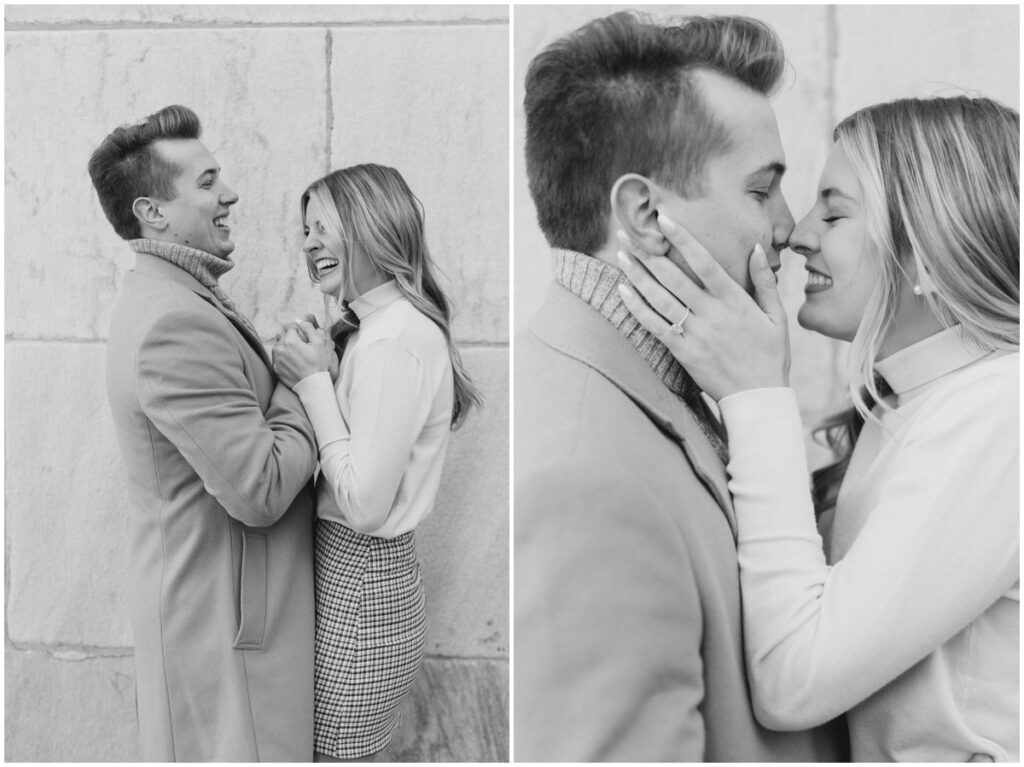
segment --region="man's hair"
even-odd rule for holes
[[[93,153],[89,161],[88,170],[105,215],[119,236],[127,240],[141,237],[141,228],[131,206],[137,198],[153,196],[168,200],[174,197],[173,182],[181,171],[178,166],[164,159],[152,146],[155,141],[162,139],[198,139],[202,131],[198,116],[188,107],[173,105],[164,108],[133,125],[122,125],[109,134]]]
[[[700,193],[705,160],[728,148],[731,139],[727,129],[710,111],[692,74],[695,69],[711,70],[731,78],[767,96],[776,89],[786,66],[782,43],[770,27],[756,20],[737,16],[689,17],[676,26],[661,26],[635,13],[621,12],[591,22],[550,45],[532,60],[526,78],[526,160],[530,191],[537,209],[540,226],[552,246],[590,253],[604,245],[610,208],[609,193],[616,179],[626,173],[641,173],[687,197]]]

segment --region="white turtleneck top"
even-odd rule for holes
[[[433,508],[449,438],[454,393],[452,368],[446,341],[439,327],[404,298],[393,280],[363,294],[349,305],[361,322],[348,340],[335,385],[326,371],[303,378],[295,387],[313,426],[319,450],[321,476],[317,483],[317,515],[372,536],[392,538],[414,529]]]
[[[779,730],[813,726],[847,711],[854,761],[1019,761],[1019,353],[987,354],[972,349],[956,326],[913,345],[875,364],[894,392],[862,429],[837,501],[826,560],[811,504],[801,424],[794,394],[789,388],[752,390],[723,398],[719,404],[728,433],[730,485],[737,515],[747,663],[756,713],[764,725]]]

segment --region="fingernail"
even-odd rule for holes
[[[672,232],[678,229],[678,226],[668,215],[659,212],[658,217],[658,221],[664,232]]]
[[[618,290],[621,296],[628,299],[633,297],[633,293],[629,288],[622,284],[618,285]]]
[[[761,244],[759,242],[754,245],[754,254],[758,257],[762,259],[766,258],[764,250]]]
[[[617,258],[619,262],[621,267],[625,270],[631,267],[631,261],[629,257],[626,253],[622,251],[617,251]]]
[[[616,231],[616,235],[620,242],[624,245],[629,246],[631,243],[631,238],[621,229]]]

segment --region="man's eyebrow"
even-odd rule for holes
[[[786,172],[786,167],[784,163],[778,161],[774,161],[768,163],[749,174],[748,179],[752,179],[757,176],[767,173],[774,173],[781,177]]]
[[[205,177],[209,175],[215,177],[218,175],[220,168],[215,166],[204,170],[197,176],[197,181],[201,180]]]

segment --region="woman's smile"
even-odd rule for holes
[[[833,284],[831,277],[821,272],[815,270],[807,266],[804,267],[808,270],[807,279],[804,290],[805,294],[821,292],[830,289]]]

